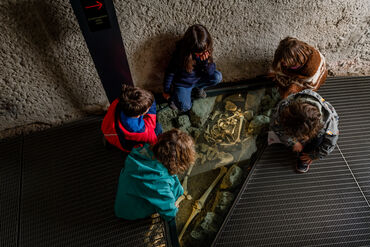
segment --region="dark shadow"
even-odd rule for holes
[[[135,66],[131,68],[131,73],[138,73],[138,70],[134,68],[139,68],[145,70],[145,78],[143,78],[144,84],[139,85],[146,89],[151,90],[156,93],[161,92],[163,87],[162,84],[165,72],[175,47],[176,42],[182,37],[172,33],[162,33],[156,36],[151,37],[144,42],[139,47],[134,53],[135,62]]]
[[[217,57],[215,61],[217,69],[220,70],[223,75],[223,82],[231,82],[247,80],[251,78],[254,78],[268,73],[270,65],[273,62],[266,59],[255,59],[257,58],[249,59],[245,59],[241,57],[237,57],[233,56],[232,57],[226,56]]]

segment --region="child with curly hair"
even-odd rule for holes
[[[270,128],[285,145],[292,148],[293,151],[298,153],[299,157],[296,168],[298,172],[303,173],[307,172],[313,160],[324,157],[333,151],[337,142],[339,133],[338,128],[338,116],[335,110],[331,104],[323,99],[319,94],[311,90],[304,90],[298,93],[290,95],[279,103],[272,118]]]
[[[115,212],[117,217],[129,220],[146,218],[155,213],[159,213],[164,219],[168,221],[171,229],[172,241],[178,241],[175,224],[175,219],[178,209],[177,199],[184,193],[183,189],[176,174],[184,173],[195,160],[195,152],[193,139],[185,133],[177,129],[173,129],[158,136],[158,142],[151,146],[147,143],[142,147],[133,149],[126,159],[125,165],[120,174],[115,204]],[[173,244],[176,247],[178,243]]]

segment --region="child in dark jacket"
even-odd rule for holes
[[[325,59],[321,53],[313,47],[304,42],[292,37],[286,37],[285,39],[281,40],[275,53],[271,71],[270,70],[270,75],[275,82],[283,99],[292,94],[297,93],[305,89],[310,89],[314,91],[317,91],[326,79],[328,71],[327,72]]]
[[[156,122],[156,106],[153,94],[146,90],[136,87],[125,85],[123,84],[121,96],[111,104],[106,115],[103,120],[101,129],[106,140],[111,144],[126,152],[130,152],[132,148],[143,146],[144,143],[154,144],[157,140],[157,135],[162,132],[160,124]]]
[[[125,166],[122,170],[119,179],[118,187],[115,204],[115,214],[120,218],[131,220],[146,218],[155,213],[159,213],[169,224],[172,237],[172,246],[178,246],[175,219],[178,209],[177,200],[184,192],[182,187],[176,174],[182,173],[188,169],[191,164],[195,162],[195,154],[194,143],[191,137],[177,129],[173,129],[164,133],[158,137],[158,142],[151,146],[147,144],[139,148],[134,148],[125,161]]]
[[[181,40],[177,43],[176,48],[165,74],[164,85],[164,91],[163,95],[165,99],[170,100],[170,106],[173,108],[177,108],[181,111],[186,111],[190,110],[192,105],[191,98],[192,91],[196,98],[205,98],[206,94],[204,88],[218,84],[222,79],[222,74],[216,70],[216,67],[212,57],[213,47],[213,42],[208,30],[203,26],[198,24],[190,27],[188,29]]]
[[[338,116],[333,106],[314,91],[306,89],[298,93],[290,95],[279,103],[271,121],[271,129],[286,146],[291,147],[293,151],[298,153],[299,157],[296,168],[297,171],[303,173],[308,171],[313,160],[324,157],[333,151],[337,142],[339,134],[338,127]]]

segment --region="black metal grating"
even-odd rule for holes
[[[118,177],[124,161],[123,153],[115,149],[107,151],[102,144],[102,137],[100,133],[100,119],[92,118],[75,124],[34,134],[24,138],[24,155],[19,246],[149,246],[164,246],[166,242],[163,223],[160,218],[136,221],[126,221],[117,219],[114,214],[114,202]]]
[[[330,78],[320,91],[321,95],[335,107],[340,117],[340,135],[338,146],[333,153],[324,160],[315,163],[307,174],[296,174],[294,170],[295,156],[282,145],[274,145],[267,148],[251,172],[212,246],[320,246],[324,245],[341,246],[370,246],[370,206],[368,202],[370,198],[370,161],[369,157],[370,143],[370,77],[361,78]]]
[[[363,78],[354,78],[347,81],[345,78],[332,80],[331,83],[324,87],[320,92],[336,109],[340,117],[340,133],[341,135],[338,142],[339,149],[340,149],[357,181],[368,201],[370,201],[370,77],[365,77]]]
[[[20,195],[21,166],[22,156],[22,137],[6,141],[0,142],[0,246],[5,247],[10,247],[17,246],[18,230],[19,197]]]

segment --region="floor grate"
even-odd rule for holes
[[[337,246],[370,246],[370,208],[369,204],[370,194],[370,156],[368,150],[370,150],[370,77],[355,77],[353,78],[329,78],[319,92],[322,96],[334,106],[340,117],[340,136],[337,147],[333,153],[324,160],[315,163],[307,174],[296,174],[294,170],[295,156],[283,146],[275,145],[268,147],[254,167],[223,225],[214,241],[213,246],[322,246],[326,245]]]

